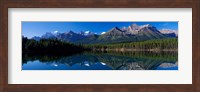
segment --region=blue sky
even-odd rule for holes
[[[40,36],[46,33],[47,32],[51,32],[56,31],[61,32],[61,33],[70,31],[70,30],[74,32],[87,31],[91,31],[91,32],[99,34],[103,32],[107,32],[109,30],[114,27],[118,27],[121,28],[125,26],[126,27],[130,26],[132,24],[136,24],[140,26],[142,25],[149,24],[155,26],[158,30],[163,29],[179,30],[178,29],[178,22],[22,22],[22,35],[26,37],[30,38],[34,36]]]

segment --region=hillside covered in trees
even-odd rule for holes
[[[31,39],[25,38],[27,37],[22,37],[22,52],[25,53],[37,53],[35,52],[44,53],[75,53],[82,52],[87,50],[89,50],[81,46],[77,45],[76,45],[62,41],[55,39],[42,39],[38,41]]]
[[[177,51],[178,47],[178,39],[176,38],[169,38],[167,39],[151,40],[144,41],[140,42],[136,42],[124,43],[106,44],[95,44],[83,45],[87,48],[92,48],[92,49],[97,51],[112,50],[117,50],[121,51],[125,50],[138,51],[138,50],[141,51],[164,51],[162,50],[168,51],[172,50],[173,51]]]

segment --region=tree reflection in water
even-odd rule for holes
[[[178,68],[178,53],[176,52],[146,52],[140,51],[136,52],[132,51],[120,52],[113,52],[109,51],[111,52],[87,52],[75,54],[39,54],[23,54],[22,67],[23,70],[159,70],[157,69],[166,70],[177,70]],[[62,67],[58,68],[51,68],[51,67],[40,69],[42,68],[38,68],[37,64],[32,64],[37,61],[41,64],[44,64],[48,66],[54,64],[54,66],[58,67],[62,65]],[[29,65],[29,67],[27,66],[25,65]]]

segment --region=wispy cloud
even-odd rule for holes
[[[168,23],[165,23],[161,24],[158,25],[162,26],[168,26],[170,24]]]

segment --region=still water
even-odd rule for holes
[[[178,70],[178,53],[176,52],[143,52],[139,51],[141,52],[87,52],[75,54],[23,54],[22,61],[22,70]]]

